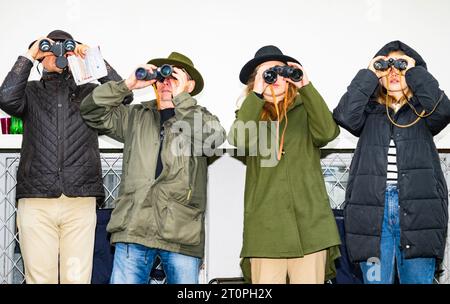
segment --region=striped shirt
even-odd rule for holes
[[[391,184],[392,183],[397,183],[398,174],[397,163],[397,157],[396,159],[397,153],[395,143],[391,137],[388,152],[388,156],[387,177],[387,183]]]

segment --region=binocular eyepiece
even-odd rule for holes
[[[160,82],[163,82],[165,78],[167,78],[171,76],[173,72],[173,68],[172,66],[168,64],[164,64],[151,73],[146,69],[141,67],[137,69],[136,69],[135,73],[136,79],[141,80],[147,81],[155,79]]]
[[[301,81],[303,77],[303,73],[300,69],[289,66],[275,66],[263,72],[263,78],[266,83],[271,84],[275,83],[277,80],[278,75],[282,76],[283,77],[288,78],[295,82]]]
[[[58,41],[52,44],[49,39],[44,39],[39,42],[39,47],[40,51],[45,52],[51,52],[57,57],[56,62],[56,67],[63,69],[67,67],[68,63],[67,59],[64,55],[68,52],[74,51],[76,47],[76,42],[71,39],[66,40],[62,42]]]
[[[376,70],[380,71],[384,71],[388,70],[392,66],[397,69],[401,71],[405,70],[408,66],[408,62],[404,59],[398,59],[394,60],[393,58],[389,58],[388,60],[382,60],[382,59],[375,61],[373,65]]]

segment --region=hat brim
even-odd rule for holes
[[[256,67],[265,62],[270,61],[280,61],[286,64],[288,63],[286,62],[293,62],[297,63],[301,65],[299,61],[289,56],[283,55],[267,55],[265,56],[261,56],[253,59],[246,63],[242,69],[241,70],[239,77],[240,81],[244,84],[247,84],[249,80],[250,75],[253,73],[256,68]]]
[[[164,64],[167,64],[175,66],[184,68],[195,82],[195,86],[193,90],[189,95],[194,96],[198,94],[203,90],[204,84],[203,78],[197,69],[196,69],[192,66],[187,64],[184,62],[176,60],[164,58],[158,58],[148,61],[148,64],[152,64],[159,67]]]

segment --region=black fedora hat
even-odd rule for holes
[[[270,61],[280,61],[286,64],[289,62],[294,62],[300,64],[300,62],[294,58],[284,55],[278,47],[272,45],[268,45],[260,48],[255,54],[254,58],[245,64],[241,71],[239,76],[240,80],[243,84],[247,84],[250,76],[254,71],[256,67],[265,62]]]
[[[69,40],[74,40],[74,39],[71,34],[61,30],[55,30],[51,32],[50,32],[46,37],[54,41],[62,41]],[[29,49],[30,49],[37,40],[35,40],[29,45]],[[75,41],[78,44],[82,44],[81,42]]]

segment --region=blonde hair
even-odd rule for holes
[[[377,96],[377,102],[383,105],[387,105],[388,107],[392,107],[392,105],[397,103],[401,105],[402,106],[408,102],[412,97],[413,95],[411,91],[408,87],[404,90],[402,87],[403,95],[398,101],[393,97],[389,95],[388,94],[388,90],[382,86],[379,86],[376,96]],[[387,81],[388,86],[389,85],[389,81]]]
[[[276,140],[278,144],[277,155],[277,159],[280,160],[283,153],[284,140],[286,131],[288,124],[287,110],[289,106],[293,104],[298,94],[296,86],[291,83],[286,83],[286,87],[284,99],[278,103],[274,99],[272,103],[266,100],[261,115],[260,120],[270,121],[276,121]],[[257,71],[257,67],[254,72],[250,75],[249,80],[247,83],[247,95],[253,90]],[[283,120],[285,118],[285,124],[282,132],[281,137],[279,136],[280,130],[280,124]],[[272,86],[270,84],[270,90],[271,88],[273,98],[275,98],[275,94]],[[281,116],[280,113],[284,113]]]

